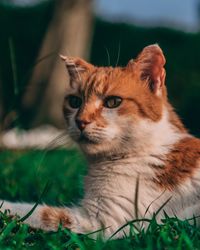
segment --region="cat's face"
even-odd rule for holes
[[[109,67],[96,67],[78,58],[64,58],[70,77],[70,84],[71,88],[64,101],[64,113],[68,128],[69,135],[78,143],[84,152],[88,154],[111,153],[116,153],[126,151],[139,139],[137,138],[142,131],[139,131],[144,120],[152,123],[156,123],[161,119],[162,113],[163,100],[165,95],[164,81],[165,73],[163,67],[165,60],[161,50],[156,44],[145,48],[135,61],[130,61],[126,67],[119,67],[115,68]]]

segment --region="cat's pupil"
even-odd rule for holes
[[[71,94],[68,98],[68,102],[70,107],[75,109],[80,108],[80,107],[82,104],[82,99],[80,97],[72,95]]]
[[[104,106],[108,108],[115,108],[119,106],[120,106],[121,102],[122,102],[122,98],[117,96],[111,96],[107,97],[104,103]]]

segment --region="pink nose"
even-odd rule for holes
[[[80,131],[83,131],[85,128],[90,122],[89,121],[81,120],[77,118],[75,122],[76,122],[76,124]]]

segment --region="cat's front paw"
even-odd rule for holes
[[[69,228],[69,230],[72,226],[72,218],[70,214],[66,208],[58,208],[54,207],[44,206],[45,207],[41,207],[40,213],[42,225],[42,228],[46,230],[57,230],[59,226],[60,225],[65,228]]]

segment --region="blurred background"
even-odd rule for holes
[[[66,92],[68,84],[68,77],[64,66],[59,58],[59,54],[82,57],[97,65],[124,65],[138,54],[144,46],[154,43],[158,43],[166,54],[167,83],[169,94],[169,98],[186,125],[193,134],[200,136],[200,110],[199,106],[200,100],[200,0],[108,0],[7,0],[0,0],[0,126],[0,130],[6,130],[16,126],[23,129],[33,128],[43,124],[50,124],[60,129],[65,128],[61,109],[63,97]]]

